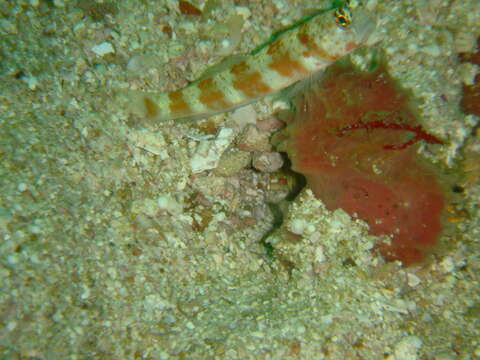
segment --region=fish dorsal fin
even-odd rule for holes
[[[225,58],[219,62],[209,67],[194,81],[190,84],[193,84],[211,77],[216,74],[224,71],[232,67],[232,66],[245,60],[249,55],[242,55],[238,54],[240,55],[236,55],[230,56]]]

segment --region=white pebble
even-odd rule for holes
[[[59,8],[63,8],[65,7],[65,3],[64,0],[54,0],[53,3],[55,7]]]
[[[473,64],[469,63],[466,63],[459,65],[458,70],[457,72],[459,77],[465,85],[467,85],[471,86],[475,83],[475,79],[476,75],[480,70],[480,68],[477,66]]]
[[[186,327],[190,330],[191,330],[195,329],[195,325],[191,322],[187,322],[186,325]]]
[[[251,12],[249,8],[247,7],[241,6],[237,6],[235,9],[236,13],[242,16],[245,20],[249,18],[251,16]]]
[[[36,87],[37,89],[39,83],[37,78],[35,76],[31,75],[26,75],[21,78],[21,80],[25,82],[31,91],[32,90],[36,90]]]
[[[454,270],[455,266],[451,257],[446,257],[441,261],[439,265],[440,269],[441,272],[445,274],[446,273],[452,272]]]
[[[307,225],[305,221],[305,220],[296,218],[298,219],[293,219],[290,224],[290,228],[289,230],[293,233],[298,235],[302,235]]]
[[[168,212],[173,215],[177,215],[181,214],[182,210],[182,205],[169,195],[164,194],[164,195],[159,196],[157,200],[158,207]]]
[[[97,45],[94,45],[91,49],[95,54],[99,56],[103,56],[111,53],[115,53],[115,51],[113,47],[110,43],[107,42],[103,42]]]
[[[410,287],[415,287],[421,283],[421,281],[415,274],[411,273],[407,273],[407,282]]]
[[[395,346],[393,357],[391,356],[387,359],[396,360],[414,360],[418,359],[418,350],[422,347],[422,343],[421,339],[415,336],[408,336],[399,341]]]
[[[190,165],[193,173],[197,173],[217,167],[220,157],[233,140],[235,135],[232,129],[228,128],[222,128],[214,140],[205,140],[200,142],[195,152],[190,161]]]
[[[427,54],[433,57],[437,57],[441,55],[441,51],[438,45],[434,44],[432,44],[421,48],[422,51]]]
[[[323,246],[319,245],[321,246],[316,247],[314,254],[316,263],[320,263],[324,262],[326,258],[324,252]]]

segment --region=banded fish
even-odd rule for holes
[[[235,61],[221,71],[207,75],[181,89],[169,92],[154,93],[142,92],[136,93],[136,103],[145,117],[161,120],[201,118],[232,110],[257,100],[267,95],[273,94],[311,76],[366,43],[376,26],[375,18],[364,8],[360,5],[353,6],[347,3],[342,6],[328,10],[280,33],[272,41]]]

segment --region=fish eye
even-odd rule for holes
[[[352,17],[350,11],[346,8],[340,8],[335,11],[335,20],[338,25],[342,27],[348,27],[352,21]]]

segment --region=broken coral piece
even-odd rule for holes
[[[192,173],[198,173],[216,168],[222,155],[232,142],[235,136],[234,131],[230,128],[222,128],[214,139],[208,135],[201,138],[193,155],[190,162]]]
[[[380,243],[376,246],[387,260],[399,260],[407,265],[421,261],[425,255],[435,244],[442,231],[441,217],[445,206],[445,195],[434,170],[421,162],[416,153],[416,142],[421,141],[437,144],[442,141],[427,133],[418,123],[407,94],[398,87],[386,71],[384,65],[378,65],[375,71],[362,72],[350,65],[336,63],[322,78],[295,101],[296,112],[291,115],[290,124],[276,139],[284,139],[277,149],[287,152],[292,164],[292,169],[304,175],[308,185],[330,210],[341,208],[353,216],[357,216],[367,222],[373,235],[391,235],[390,243]]]

